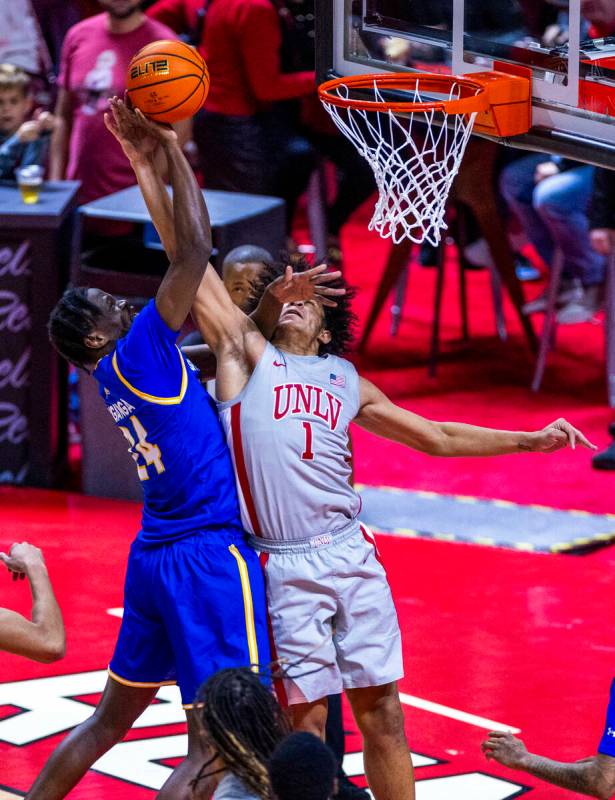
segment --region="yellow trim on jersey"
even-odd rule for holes
[[[181,362],[182,370],[182,381],[179,395],[172,397],[158,397],[142,392],[128,382],[128,381],[121,373],[117,361],[117,351],[113,352],[112,363],[113,369],[121,382],[133,393],[142,399],[154,404],[167,405],[179,404],[183,399],[187,388],[188,378],[186,367],[183,357],[178,348],[178,354]]]
[[[238,565],[243,594],[247,636],[251,670],[258,673],[259,653],[254,618],[254,613],[253,602],[248,569],[247,564],[235,545],[231,545],[228,549],[236,560]]]
[[[158,688],[170,685],[175,685],[176,681],[175,680],[159,682],[140,682],[130,681],[121,677],[116,674],[108,667],[108,673],[111,678],[117,682],[123,685],[134,688]]]

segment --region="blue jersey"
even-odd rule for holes
[[[137,315],[127,335],[118,341],[115,350],[100,361],[94,372],[101,394],[113,419],[127,440],[144,492],[142,530],[137,538],[146,543],[170,542],[200,531],[241,529],[234,474],[230,455],[214,403],[201,385],[193,368],[176,347],[177,334],[165,324],[153,300]]]
[[[615,680],[613,680],[610,693],[610,701],[608,707],[604,733],[598,749],[599,753],[615,758]]]

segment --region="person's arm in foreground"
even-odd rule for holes
[[[510,733],[498,732],[490,732],[488,739],[481,745],[486,757],[513,769],[522,770],[540,779],[569,790],[608,800],[615,794],[615,758],[601,754],[572,763],[562,763],[528,752],[523,742]]]
[[[433,456],[492,456],[526,452],[538,452],[551,453],[570,445],[573,450],[577,442],[592,450],[597,449],[583,434],[563,419],[559,419],[539,431],[531,432],[517,432],[493,429],[453,422],[439,422],[431,421],[395,405],[373,384],[361,377],[360,386],[360,410],[354,421],[368,431]]]
[[[0,649],[44,663],[51,663],[64,657],[66,644],[64,627],[61,612],[56,600],[41,551],[37,548],[25,542],[11,546],[9,554],[0,553],[0,558],[6,565],[15,580],[28,578],[31,588],[33,603],[30,621],[16,612],[6,609],[0,609]]]
[[[157,292],[156,305],[160,315],[172,330],[179,330],[188,315],[198,288],[207,267],[212,248],[210,220],[202,194],[193,172],[183,154],[174,129],[148,121],[139,110],[129,110],[122,100],[115,98],[111,101],[112,118],[107,115],[105,121],[109,129],[118,139],[126,151],[125,142],[129,145],[127,155],[132,162],[130,146],[142,154],[149,147],[148,158],[154,159],[156,151],[156,141],[165,152],[173,194],[172,212],[173,223],[171,228],[168,224],[168,196],[160,178],[150,170],[144,171],[148,159],[142,159],[137,162],[140,171],[148,182],[155,182],[145,196],[146,202],[151,202],[152,196],[166,209],[164,218],[168,227],[159,232],[171,263]],[[139,148],[132,140],[139,141],[147,140],[147,147]]]

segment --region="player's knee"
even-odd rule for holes
[[[404,719],[403,712],[398,696],[391,695],[378,698],[371,707],[365,709],[357,720],[363,736],[367,739],[399,743],[405,742]]]

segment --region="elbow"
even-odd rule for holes
[[[37,654],[36,660],[41,663],[48,664],[54,663],[63,659],[66,653],[66,644],[65,637],[63,636],[56,638],[51,638],[43,642]]]

